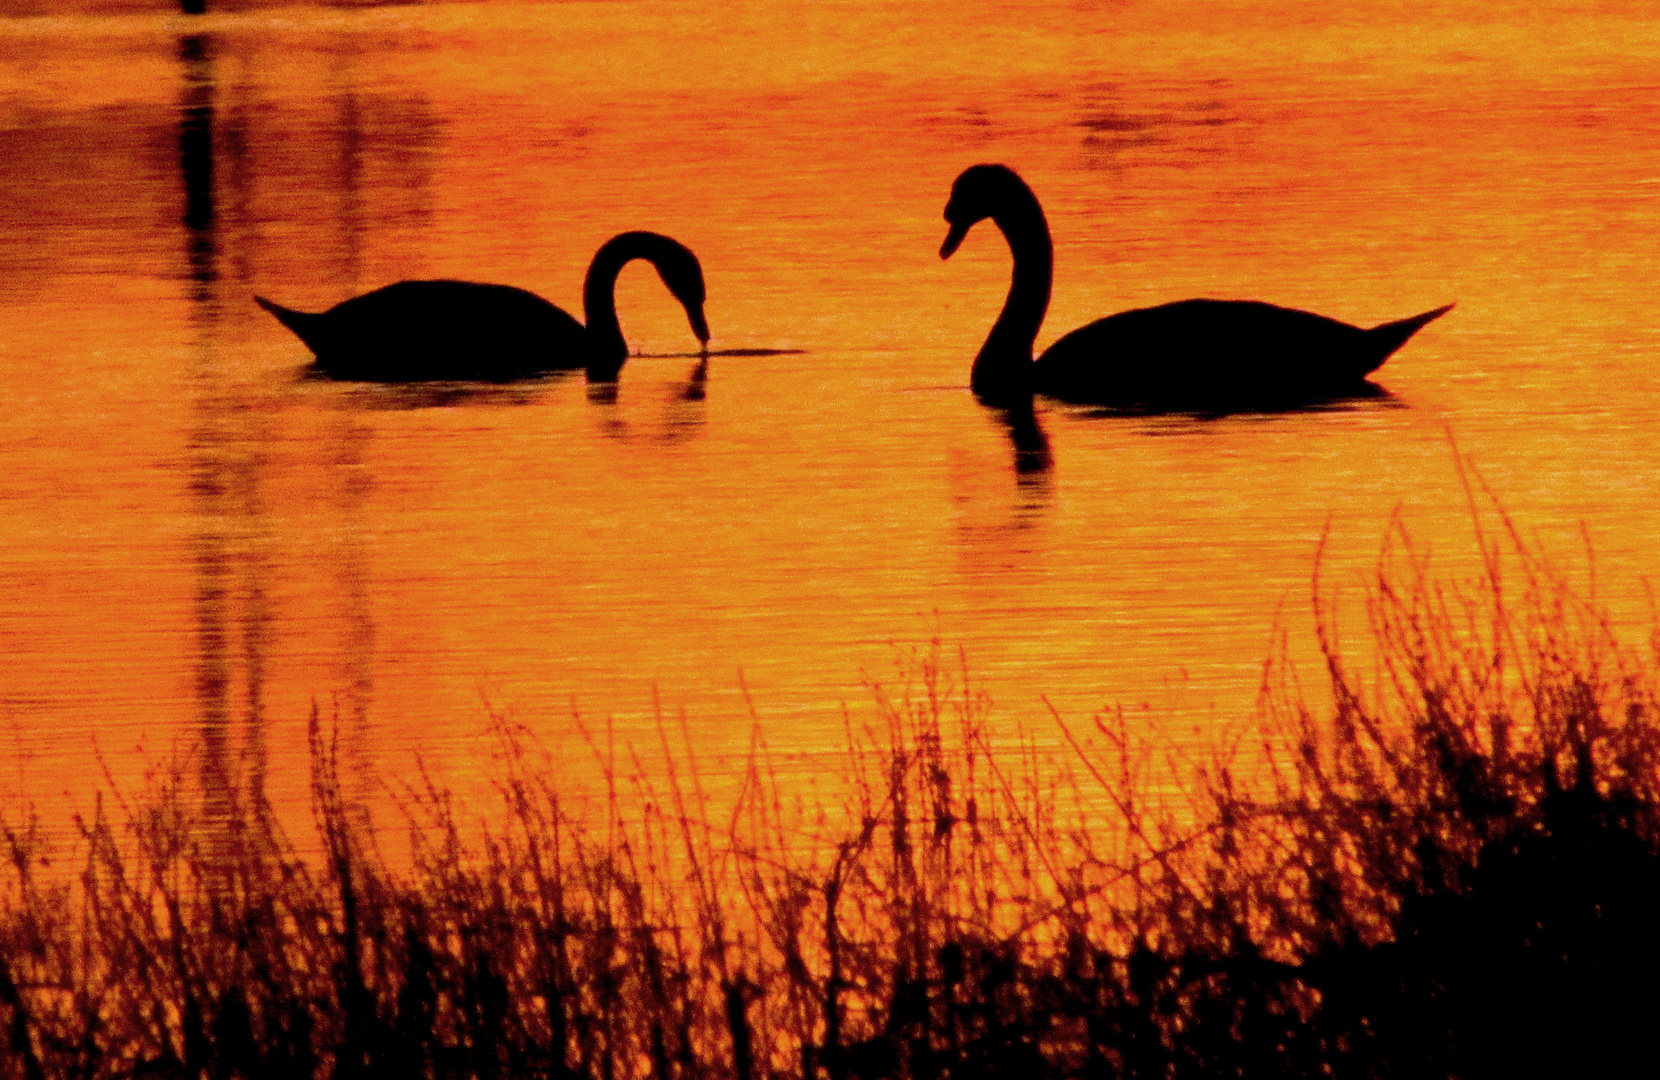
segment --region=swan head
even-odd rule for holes
[[[683,245],[665,237],[666,243],[653,261],[666,287],[685,309],[690,327],[700,343],[706,347],[710,336],[704,312],[706,289],[701,266],[694,253]]]
[[[1011,206],[1026,202],[1035,203],[1035,199],[1026,183],[1011,169],[1001,164],[979,164],[966,169],[955,179],[944,213],[950,229],[940,251],[941,259],[949,258],[957,249],[973,225],[987,218],[996,218],[1009,210]]]
[[[692,330],[702,345],[707,345],[709,333],[703,310],[706,294],[705,283],[699,260],[689,248],[674,239],[658,233],[639,231],[621,234],[608,243],[602,251],[608,249],[621,251],[624,258],[645,258],[653,264],[664,284],[685,310]]]
[[[619,270],[635,258],[651,262],[665,286],[684,308],[692,331],[706,352],[710,334],[703,309],[706,295],[705,283],[699,260],[689,248],[668,236],[648,231],[633,231],[616,235],[595,253],[584,287],[584,304],[592,350],[587,375],[590,382],[614,381],[628,355],[615,314],[613,291]]]

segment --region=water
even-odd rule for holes
[[[651,758],[659,741],[653,703],[685,717],[706,774],[733,776],[758,736],[805,786],[867,713],[865,678],[887,679],[918,642],[959,649],[1002,721],[1053,740],[1044,700],[1074,719],[1123,702],[1153,739],[1198,746],[1251,709],[1276,623],[1308,658],[1309,586],[1318,536],[1330,528],[1325,577],[1354,601],[1396,510],[1454,577],[1474,566],[1451,440],[1472,457],[1516,520],[1572,566],[1590,536],[1600,595],[1627,626],[1641,621],[1659,517],[1660,323],[1650,302],[1660,218],[1660,24],[1639,5],[1362,4],[1319,15],[1293,3],[607,3],[228,8],[195,20],[136,5],[8,3],[0,20],[0,455],[0,735],[9,745],[0,793],[85,809],[105,769],[124,785],[176,754],[208,784],[261,784],[289,813],[305,814],[305,726],[314,706],[339,720],[344,759],[371,804],[421,757],[462,788],[486,774],[490,709],[545,732],[580,787],[595,773],[570,716]],[[1009,430],[966,391],[969,363],[1007,288],[1008,250],[988,222],[946,263],[937,258],[951,178],[977,160],[1013,164],[1043,200],[1057,244],[1054,301],[1038,345],[1110,311],[1194,295],[1262,298],[1367,325],[1458,301],[1377,374],[1388,396],[1319,412],[1218,418],[1110,416],[1040,405],[1053,468],[1023,472]],[[803,351],[716,359],[698,400],[684,315],[642,263],[624,272],[617,303],[634,349],[614,399],[589,394],[579,375],[505,387],[382,388],[301,379],[308,355],[250,296],[313,310],[397,279],[446,276],[518,284],[578,312],[586,261],[607,237],[634,227],[669,232],[701,256],[715,348]],[[1365,638],[1353,603],[1346,638]]]

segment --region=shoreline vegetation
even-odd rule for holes
[[[735,805],[711,814],[687,755],[653,786],[612,773],[609,809],[596,824],[568,813],[553,760],[522,726],[496,721],[503,752],[497,815],[475,836],[435,782],[409,791],[410,864],[393,870],[346,803],[327,724],[311,723],[312,790],[320,856],[302,856],[263,804],[236,807],[233,844],[203,847],[196,797],[180,782],[79,821],[79,842],[45,869],[38,822],[0,816],[0,1080],[76,1077],[545,1077],[563,1080],[831,1080],[1090,1077],[1612,1075],[1653,1068],[1660,947],[1660,639],[1625,645],[1497,508],[1479,514],[1471,496],[1484,572],[1466,583],[1441,581],[1396,522],[1366,599],[1373,655],[1362,678],[1338,648],[1333,613],[1316,586],[1317,635],[1332,705],[1310,706],[1283,652],[1266,663],[1254,733],[1188,768],[1178,791],[1150,788],[1148,759],[1118,715],[1057,724],[1075,755],[1070,779],[987,737],[986,702],[941,669],[937,647],[904,693],[874,688],[875,725],[849,735],[844,805],[809,811],[769,773],[759,748]]]

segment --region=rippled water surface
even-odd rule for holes
[[[572,709],[648,752],[658,742],[652,695],[686,723],[712,776],[738,768],[756,734],[806,778],[898,656],[933,637],[958,650],[1001,716],[1047,738],[1045,698],[1068,717],[1147,702],[1154,736],[1203,741],[1209,723],[1250,712],[1276,619],[1306,657],[1315,542],[1330,524],[1325,577],[1355,595],[1395,510],[1453,575],[1474,562],[1449,433],[1527,531],[1580,567],[1581,524],[1597,555],[1597,590],[1623,621],[1640,621],[1660,520],[1660,313],[1660,24],[1639,4],[1353,4],[1331,14],[1291,2],[637,3],[229,8],[196,20],[138,6],[7,1],[0,24],[0,737],[8,744],[0,791],[84,806],[104,764],[120,781],[181,750],[209,783],[256,783],[303,812],[307,717],[334,714],[356,776],[407,777],[416,753],[464,784],[487,755],[490,708],[543,729],[581,777],[591,758],[570,733]],[[1023,472],[1010,430],[967,392],[968,366],[1008,286],[1008,247],[986,222],[948,263],[937,258],[950,180],[977,160],[1014,165],[1043,199],[1056,242],[1055,296],[1040,341],[1119,309],[1196,295],[1262,298],[1367,325],[1458,301],[1377,373],[1384,396],[1315,412],[1224,417],[1126,416],[1039,405],[1053,467]],[[302,379],[308,353],[250,297],[316,310],[399,278],[451,277],[517,284],[578,312],[586,262],[606,237],[636,227],[671,233],[702,258],[715,348],[801,351],[715,358],[700,398],[684,315],[644,263],[624,271],[617,299],[634,357],[613,397],[589,392],[580,375],[505,386],[386,387]]]

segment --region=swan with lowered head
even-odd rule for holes
[[[1368,385],[1364,379],[1424,325],[1446,313],[1453,304],[1367,330],[1315,314],[1256,301],[1187,300],[1110,315],[1064,335],[1033,362],[1033,346],[1050,298],[1054,254],[1047,222],[1034,193],[1014,171],[1000,164],[983,164],[968,168],[956,178],[944,215],[950,229],[939,254],[948,259],[975,223],[990,217],[1005,236],[1014,259],[1013,280],[1003,309],[974,362],[970,385],[980,399],[995,406],[1016,403],[1037,393],[1071,402],[1184,410],[1217,410],[1291,407],[1356,393]]]
[[[585,325],[536,294],[510,286],[449,280],[403,281],[345,301],[319,314],[295,311],[256,296],[255,301],[301,338],[316,356],[316,370],[334,379],[379,382],[442,380],[507,381],[558,370],[584,368],[590,382],[613,382],[628,355],[613,300],[615,284],[622,267],[637,258],[652,262],[666,286],[685,309],[692,330],[706,350],[709,334],[703,311],[705,286],[700,264],[689,248],[666,236],[643,231],[621,233],[600,247],[589,266],[584,285]]]

